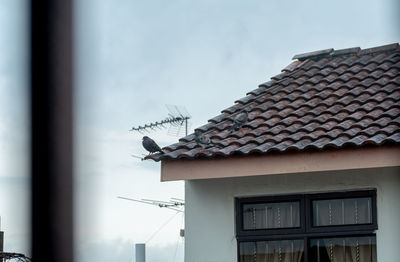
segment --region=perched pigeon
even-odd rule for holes
[[[210,138],[201,133],[199,130],[195,130],[195,138],[194,138],[197,144],[203,147],[210,146],[217,146],[216,144],[212,142]]]
[[[245,110],[243,110],[243,111],[236,115],[236,117],[234,118],[232,127],[230,129],[230,133],[232,133],[235,129],[235,131],[241,128],[246,122],[248,118],[248,112]]]
[[[150,152],[150,154],[154,153],[155,152],[159,152],[163,154],[164,153],[161,148],[157,145],[155,141],[147,136],[144,136],[142,140],[142,144],[145,149]]]

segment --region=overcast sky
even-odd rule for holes
[[[146,154],[141,145],[141,134],[128,131],[131,127],[163,119],[169,114],[164,104],[183,105],[191,115],[192,128],[202,125],[250,91],[276,74],[289,63],[295,54],[329,48],[339,49],[358,46],[366,48],[400,41],[399,6],[395,0],[331,1],[311,1],[203,0],[199,1],[165,0],[136,1],[132,0],[76,0],[76,108],[76,166],[76,250],[78,261],[134,261],[134,243],[147,242],[147,262],[183,261],[183,246],[178,234],[183,222],[183,216],[172,211],[118,199],[117,196],[166,200],[172,197],[184,198],[184,182],[160,182],[160,164],[152,161],[141,161],[131,156]],[[6,232],[5,247],[7,251],[29,253],[28,195],[29,181],[27,177],[27,123],[26,61],[26,0],[1,0],[0,5],[0,205],[1,229]],[[178,137],[169,135],[164,130],[148,134],[162,146],[177,142]],[[168,221],[170,222],[158,232],[159,228]]]

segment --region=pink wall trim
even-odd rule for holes
[[[185,180],[218,178],[251,176],[273,174],[293,173],[351,169],[400,166],[400,146],[382,146],[379,147],[333,150],[314,152],[309,152],[277,153],[268,155],[236,156],[214,159],[180,160],[164,160],[161,164],[161,181]]]

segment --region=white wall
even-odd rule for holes
[[[327,172],[271,175],[241,178],[230,178],[206,180],[194,180],[185,182],[185,262],[232,262],[237,261],[237,245],[235,236],[234,205],[234,198],[238,196],[245,196],[321,192],[350,189],[377,188],[377,209],[378,215],[377,248],[378,262],[392,262],[399,261],[400,233],[400,168],[381,168],[379,169],[369,169]]]

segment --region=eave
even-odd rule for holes
[[[390,146],[368,147],[306,152],[277,153],[273,154],[241,156],[235,156],[223,158],[205,159],[197,159],[163,160],[161,164],[161,181],[205,179],[266,175],[322,171],[345,170],[368,168],[389,167],[400,166],[400,146],[396,146]]]

